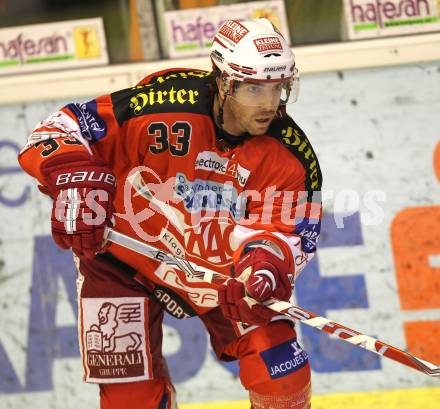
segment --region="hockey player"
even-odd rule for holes
[[[296,98],[298,75],[292,51],[278,30],[266,18],[252,21],[226,21],[216,33],[211,52],[213,72],[190,69],[169,69],[149,75],[135,87],[99,97],[87,103],[70,103],[38,124],[19,156],[20,165],[39,181],[39,188],[53,199],[51,222],[53,239],[61,248],[73,250],[78,268],[79,336],[85,382],[99,383],[101,409],[175,408],[174,390],[161,352],[163,311],[180,318],[198,315],[208,329],[213,349],[220,360],[239,360],[241,384],[248,390],[253,409],[284,408],[306,409],[310,407],[310,369],[307,356],[298,343],[293,323],[260,304],[270,297],[286,301],[291,297],[294,280],[314,254],[319,231],[321,210],[319,196],[321,176],[316,156],[306,136],[286,112],[286,105]],[[105,241],[105,228],[111,225],[118,231],[230,276],[227,281],[208,283]],[[249,305],[243,297],[251,295],[259,303]]]

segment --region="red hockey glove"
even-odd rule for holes
[[[237,277],[242,277],[241,281],[245,281],[247,294],[256,300],[260,302],[273,298],[284,301],[288,301],[292,293],[293,276],[290,271],[289,265],[279,257],[263,247],[259,247],[245,254],[234,266],[235,273]]]
[[[57,245],[65,249],[71,248],[76,254],[81,256],[92,257],[103,248],[103,243],[105,227],[111,224],[111,219],[114,211],[113,204],[115,193],[115,177],[103,161],[92,156],[85,152],[75,151],[61,154],[46,160],[41,166],[41,172],[46,184],[45,188],[54,201],[51,219],[53,238]]]
[[[277,313],[258,303],[254,304],[249,297],[246,297],[245,290],[245,285],[241,282],[233,278],[230,278],[218,288],[218,299],[221,310],[225,318],[235,321],[253,325],[263,326],[268,324]]]
[[[270,298],[274,298],[283,301],[289,301],[292,291],[292,286],[290,278],[292,278],[288,264],[271,252],[261,247],[250,251],[241,258],[234,266],[235,271],[238,279],[230,279],[219,287],[218,294],[219,300],[219,304],[225,317],[233,320],[255,325],[266,325],[277,313],[262,305],[250,303],[248,298],[243,298],[248,295],[256,301],[261,302]]]

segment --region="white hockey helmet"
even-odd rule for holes
[[[279,97],[280,104],[295,102],[297,98],[299,83],[298,71],[295,66],[295,57],[287,42],[275,26],[266,18],[245,21],[227,20],[221,25],[216,34],[211,49],[211,59],[213,64],[221,73],[228,95],[233,96],[240,82],[263,83],[278,83],[282,85],[282,92]],[[244,103],[250,105],[259,104],[257,99],[248,98]]]

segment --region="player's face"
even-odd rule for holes
[[[280,99],[283,89],[281,83],[242,83],[230,98],[228,98],[229,108],[233,121],[238,129],[238,133],[243,133],[247,132],[252,135],[261,135],[266,133],[270,124],[274,117],[280,103]]]

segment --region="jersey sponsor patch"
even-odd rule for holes
[[[126,121],[144,115],[148,115],[157,113],[182,112],[195,113],[205,115],[210,115],[209,106],[210,108],[211,94],[209,86],[206,86],[210,79],[202,82],[199,80],[208,74],[200,71],[184,73],[176,72],[164,77],[163,76],[155,77],[150,84],[144,84],[131,88],[118,91],[111,94],[111,99],[116,120],[120,126]]]
[[[182,173],[177,173],[175,190],[177,197],[183,198],[183,204],[186,210],[192,214],[199,213],[203,211],[227,211],[236,221],[240,220],[244,213],[244,207],[245,203],[238,200],[238,193],[236,188],[230,184],[226,184],[218,183],[201,179],[196,179],[193,181],[188,180],[186,176]]]
[[[93,383],[110,383],[135,381],[151,379],[151,358],[147,359],[147,353],[145,327],[145,304],[149,300],[141,297],[124,298],[82,298],[81,303],[81,316],[82,340],[81,345],[85,374],[85,381]]]
[[[158,302],[169,314],[178,319],[188,318],[196,315],[195,310],[190,307],[188,303],[185,302],[183,298],[168,288],[161,286],[156,286],[153,292],[154,296]]]
[[[306,352],[302,350],[296,339],[293,339],[264,351],[260,352],[260,355],[265,363],[267,369],[271,379],[276,379],[290,374],[306,366],[308,362],[308,356]]]
[[[301,242],[303,251],[307,253],[311,253],[315,252],[318,240],[320,236],[320,232],[321,224],[320,220],[307,218],[295,226],[294,233],[301,237]]]
[[[76,117],[79,124],[82,136],[90,142],[93,143],[104,137],[107,133],[107,125],[97,111],[97,106],[96,101],[93,100],[86,103],[71,103],[66,106]]]
[[[195,164],[195,168],[213,172],[224,175],[228,175],[237,180],[240,186],[244,186],[248,179],[251,172],[243,167],[237,162],[228,158],[219,156],[217,153],[209,151],[203,151],[198,154]]]
[[[284,117],[272,121],[269,131],[269,135],[279,140],[300,162],[303,166],[306,172],[305,189],[311,192],[320,190],[322,185],[322,176],[318,160],[310,142],[303,131],[299,127],[290,117]]]
[[[168,230],[164,228],[162,228],[160,237],[160,241],[165,244],[170,251],[176,256],[184,258],[185,256],[185,251],[182,245],[175,235],[173,234]]]
[[[200,278],[194,277],[181,277],[177,271],[162,263],[158,267],[154,272],[155,276],[161,280],[166,286],[175,288],[185,292],[188,300],[190,303],[198,307],[211,308],[218,306],[217,290],[213,288],[199,287],[197,286],[198,282],[205,286],[207,284],[201,282]]]

